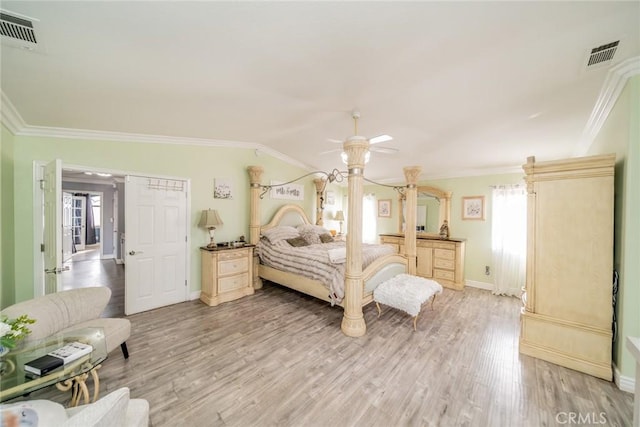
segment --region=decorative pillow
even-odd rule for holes
[[[46,400],[31,400],[5,405],[0,405],[0,426],[5,426],[58,427],[64,424],[67,420],[67,414],[65,409],[61,404]]]
[[[299,247],[308,246],[309,244],[306,239],[301,236],[298,236],[298,237],[287,239],[286,240],[291,246],[295,247]]]
[[[265,237],[273,244],[277,243],[280,241],[292,238],[299,237],[300,233],[294,227],[288,226],[279,226],[263,231],[262,234]]]
[[[315,232],[315,233],[319,235],[331,232],[322,226],[310,224],[302,224],[304,225],[299,225],[296,227],[298,231],[302,234],[304,231],[308,231],[310,230]]]
[[[129,401],[129,388],[123,387],[105,396],[94,403],[83,406],[81,410],[73,414],[66,422],[58,425],[65,427],[83,427],[90,426],[97,427],[120,426],[125,426],[126,412]]]
[[[310,244],[317,244],[321,243],[320,237],[319,237],[318,233],[314,230],[308,229],[306,229],[300,232],[300,236]]]
[[[331,234],[327,233],[323,233],[325,234],[321,234],[319,237],[322,243],[327,243],[334,242],[334,239]]]

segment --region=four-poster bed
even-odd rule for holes
[[[349,214],[347,223],[348,233],[346,239],[346,257],[344,277],[344,299],[338,304],[345,308],[341,328],[346,335],[356,337],[364,335],[366,330],[362,307],[373,300],[372,293],[376,286],[384,281],[401,273],[416,274],[416,218],[415,211],[417,203],[416,182],[421,169],[417,166],[404,168],[407,184],[405,189],[407,208],[405,254],[391,254],[385,255],[363,267],[362,218],[363,174],[369,143],[365,137],[355,136],[348,139],[343,146],[347,161],[348,173],[348,200]],[[250,244],[258,244],[262,233],[273,227],[307,225],[311,223],[302,209],[296,205],[288,205],[280,208],[269,223],[264,225],[260,224],[260,199],[264,189],[270,187],[261,184],[262,168],[258,166],[249,166],[248,171],[250,178]],[[266,279],[323,300],[331,301],[325,285],[318,281],[261,264],[257,255],[254,258],[254,288],[259,289],[262,285],[261,279]],[[321,184],[316,180],[317,197],[321,205]]]

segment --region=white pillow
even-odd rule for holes
[[[63,424],[59,424],[59,426],[66,427],[117,427],[125,425],[126,412],[129,401],[129,388],[123,387],[105,396],[94,403],[83,406],[81,410],[77,412]]]
[[[297,230],[301,233],[309,231],[312,231],[319,235],[327,233],[330,233],[328,229],[324,228],[323,226],[310,224],[304,224],[296,226]]]
[[[262,232],[262,235],[268,239],[273,245],[283,240],[292,238],[299,237],[299,232],[294,227],[288,226],[279,226],[268,229]]]
[[[58,427],[64,424],[67,419],[67,414],[65,408],[60,404],[46,400],[29,400],[12,404],[0,405],[1,426],[40,427]]]

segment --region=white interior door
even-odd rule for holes
[[[63,271],[62,264],[62,208],[61,204],[62,200],[61,188],[62,180],[62,162],[59,158],[45,165],[44,172],[44,234],[43,232],[44,248],[45,294],[53,293],[57,292],[60,287],[61,281],[61,277],[59,273]]]
[[[72,225],[73,243],[75,246],[76,250],[85,250],[86,230],[86,198],[83,196],[73,196],[72,207]]]
[[[159,180],[145,177],[127,176],[125,182],[125,223],[127,228],[125,262],[125,314],[129,315],[135,313],[180,302],[187,301],[187,270],[186,265],[187,243],[187,202],[186,185],[185,181]]]
[[[62,222],[62,241],[63,263],[69,260],[72,256],[72,207],[72,201],[73,197],[71,193],[63,192],[62,199]]]

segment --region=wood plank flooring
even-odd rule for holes
[[[447,290],[437,298],[434,309],[425,305],[415,333],[410,316],[385,306],[379,319],[374,304],[364,308],[368,331],[363,338],[348,338],[340,332],[341,309],[267,282],[255,295],[210,308],[196,300],[131,316],[132,334],[128,344],[131,358],[126,362],[119,351],[112,352],[101,368],[102,396],[122,386],[130,387],[132,396],[149,400],[152,426],[547,426],[566,425],[570,413],[581,414],[583,425],[594,425],[631,426],[634,397],[619,390],[614,384],[517,353],[520,301],[471,288],[460,291]],[[33,394],[30,398],[48,398],[62,403],[67,396],[52,388]]]

